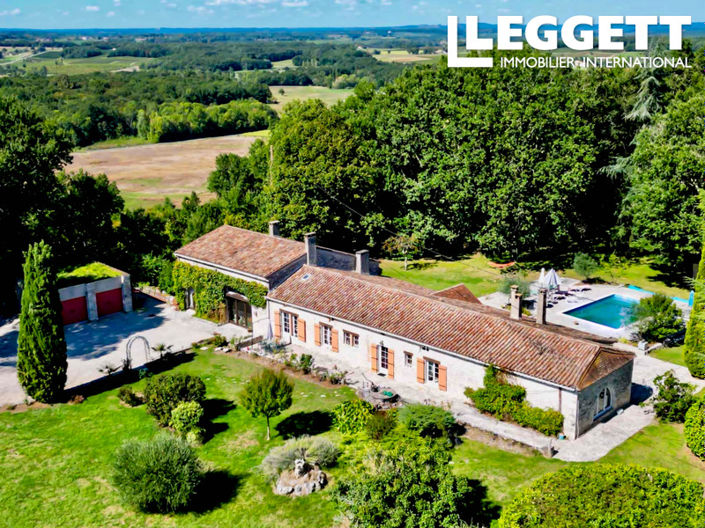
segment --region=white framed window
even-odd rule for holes
[[[609,388],[603,388],[596,398],[596,409],[595,418],[599,417],[612,408],[612,396]]]
[[[353,332],[344,331],[344,345],[356,348],[359,346],[359,335],[352,333]]]
[[[434,383],[438,383],[439,379],[439,363],[431,360],[425,360],[426,372],[426,378],[427,382]]]
[[[381,344],[379,347],[379,364],[380,370],[387,370],[389,367],[389,349]]]
[[[321,339],[321,343],[325,345],[332,345],[332,329],[329,325],[321,324],[320,327]]]
[[[298,337],[298,316],[294,314],[286,312],[282,312],[282,331],[283,333],[294,337]]]
[[[413,365],[413,354],[410,352],[404,352],[404,365],[407,367],[412,367]]]

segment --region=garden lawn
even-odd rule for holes
[[[202,376],[207,385],[207,398],[220,400],[225,413],[214,419],[217,434],[197,452],[210,468],[226,472],[208,494],[209,508],[204,512],[163,516],[138,513],[122,505],[110,482],[112,457],[117,447],[127,439],[149,439],[158,432],[155,420],[147,414],[144,407],[126,408],[118,401],[115,390],[91,397],[79,405],[61,405],[47,409],[14,414],[0,413],[0,501],[3,513],[0,525],[14,528],[53,527],[67,528],[124,526],[137,527],[327,527],[332,525],[336,509],[328,499],[330,488],[312,496],[295,500],[274,495],[268,485],[255,469],[270,448],[284,441],[275,426],[294,414],[329,409],[352,394],[349,388],[330,389],[302,381],[296,381],[293,407],[272,421],[273,438],[268,444],[265,440],[265,420],[252,418],[242,409],[228,407],[248,377],[259,369],[258,365],[243,360],[202,352],[192,361],[174,369]]]
[[[213,422],[214,437],[197,451],[201,459],[221,475],[211,481],[212,490],[206,494],[206,504],[199,512],[164,516],[138,513],[122,504],[110,483],[112,457],[116,448],[127,439],[148,439],[159,432],[154,419],[146,413],[144,406],[129,409],[118,402],[115,389],[90,398],[80,405],[60,405],[49,409],[0,414],[0,480],[0,502],[3,512],[1,525],[14,528],[57,527],[65,528],[126,526],[135,527],[287,527],[324,528],[337,526],[335,506],[329,499],[336,478],[345,468],[335,468],[328,472],[333,482],[322,492],[296,499],[275,496],[256,468],[271,447],[282,444],[282,425],[303,424],[301,417],[313,419],[314,434],[319,433],[340,442],[339,434],[320,426],[322,415],[315,411],[326,411],[353,394],[349,388],[332,389],[296,380],[293,407],[272,421],[273,439],[265,442],[265,419],[253,419],[244,411],[231,405],[244,382],[261,367],[250,362],[205,351],[174,370],[203,376],[210,405],[221,410]],[[453,469],[458,473],[483,482],[488,488],[490,498],[502,506],[538,477],[566,466],[567,462],[507,452],[475,441],[465,439],[453,452]],[[681,425],[656,424],[646,428],[610,453],[601,461],[607,463],[630,463],[669,469],[690,478],[705,482],[705,465],[690,454],[685,445]],[[138,382],[135,388],[140,390],[144,382]],[[302,434],[308,430],[302,427],[297,434]]]
[[[650,353],[651,356],[658,359],[678,365],[687,367],[684,357],[684,345],[679,347],[667,348],[662,348],[654,351]]]
[[[490,260],[479,254],[468,258],[454,261],[426,260],[409,261],[407,270],[405,272],[403,261],[382,260],[381,264],[383,275],[405,280],[435,290],[444,289],[461,283],[465,284],[476,296],[483,296],[497,291],[502,278],[501,272],[489,265]],[[528,274],[533,281],[539,274]]]

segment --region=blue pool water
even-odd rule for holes
[[[626,326],[632,323],[636,320],[632,312],[633,306],[639,302],[637,300],[618,295],[611,295],[591,303],[565,312],[565,314],[616,329]]]

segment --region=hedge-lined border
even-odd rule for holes
[[[257,283],[229,276],[219,272],[177,261],[173,267],[173,285],[180,309],[184,309],[185,305],[184,291],[190,288],[194,288],[194,295],[196,315],[212,319],[216,317],[218,312],[224,307],[224,291],[230,289],[248,298],[251,305],[261,308],[266,307],[266,296],[268,292],[266,287]]]

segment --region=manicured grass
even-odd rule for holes
[[[352,394],[350,389],[343,387],[333,390],[298,380],[295,385],[294,404],[286,413],[272,421],[274,438],[266,443],[264,419],[253,419],[243,410],[232,404],[244,381],[261,367],[249,362],[205,352],[198,354],[192,362],[181,365],[176,370],[199,375],[206,381],[208,399],[217,399],[223,413],[214,420],[216,435],[197,451],[211,469],[227,472],[228,476],[205,501],[212,502],[206,512],[162,516],[137,513],[122,504],[110,482],[112,457],[116,448],[127,439],[148,439],[158,432],[154,419],[147,415],[144,407],[126,408],[118,402],[115,390],[91,397],[79,405],[59,405],[52,408],[15,414],[0,413],[0,473],[3,483],[0,489],[4,525],[15,528],[50,527],[100,527],[124,525],[132,527],[282,527],[327,527],[333,524],[335,509],[329,499],[330,487],[317,495],[294,500],[273,495],[270,486],[255,469],[270,448],[283,442],[276,426],[296,414],[329,409]],[[335,479],[336,469],[330,475]]]
[[[348,387],[327,388],[301,380],[295,381],[294,406],[272,422],[274,436],[269,443],[264,440],[265,428],[264,419],[254,419],[234,403],[243,384],[260,366],[248,361],[203,351],[174,370],[203,376],[212,408],[220,409],[212,420],[214,436],[197,451],[210,470],[226,473],[205,499],[205,511],[165,516],[137,513],[122,504],[110,482],[112,457],[116,448],[129,438],[148,439],[160,431],[143,407],[127,408],[120,404],[114,390],[90,397],[81,405],[60,405],[47,409],[0,415],[0,474],[4,477],[0,490],[4,525],[19,528],[40,526],[68,528],[116,526],[145,527],[293,527],[320,528],[337,526],[335,506],[329,499],[331,490],[344,467],[330,469],[331,485],[324,491],[305,498],[294,499],[276,496],[256,468],[270,448],[283,442],[283,426],[303,423],[307,417],[320,425],[316,411],[327,411],[353,394]],[[474,441],[465,439],[454,451],[453,467],[456,472],[482,481],[488,488],[490,498],[501,505],[507,503],[523,488],[540,476],[567,466],[567,462],[509,452]],[[648,427],[604,458],[604,463],[631,463],[670,469],[693,479],[705,481],[705,464],[694,458],[686,449],[681,425],[657,424]],[[340,442],[339,434],[322,427],[317,432]],[[133,385],[141,391],[143,381]]]
[[[350,89],[334,89],[318,86],[269,86],[274,98],[278,102],[270,105],[273,108],[279,113],[281,113],[285,105],[291,101],[298,100],[319,99],[323,101],[326,105],[330,106],[346,98],[354,92]],[[280,94],[280,90],[284,90],[284,94]]]
[[[432,289],[439,290],[463,283],[477,296],[483,296],[497,291],[502,277],[500,270],[490,267],[488,259],[478,253],[471,257],[455,261],[422,260],[409,262],[406,272],[402,261],[383,260],[381,264],[384,275],[405,280]],[[529,279],[535,279],[534,274],[529,274]]]
[[[679,347],[667,348],[662,348],[654,351],[649,354],[655,358],[682,366],[686,366],[684,358],[684,345]]]
[[[57,274],[58,283],[59,287],[64,287],[76,284],[80,284],[86,282],[90,282],[113,277],[117,277],[121,275],[119,271],[109,266],[99,262],[94,262],[89,264],[72,269],[63,271]]]
[[[403,279],[433,289],[441,289],[463,282],[477,297],[496,292],[503,276],[500,270],[489,265],[490,260],[478,253],[471,257],[454,261],[443,261],[427,259],[409,262],[408,270],[404,272],[404,265],[402,261],[383,260],[382,265],[384,275]],[[622,266],[602,266],[596,277],[606,282],[618,284],[631,284],[650,291],[663,293],[672,297],[688,298],[689,292],[684,289],[668,285],[660,273],[649,265],[647,261],[628,263]],[[558,271],[563,276],[582,280],[572,269]],[[538,271],[531,271],[526,273],[525,279],[532,281],[538,279]]]
[[[660,272],[652,267],[647,260],[643,261],[628,263],[623,266],[615,266],[603,265],[597,275],[598,278],[611,283],[630,284],[657,293],[662,293],[670,297],[678,297],[687,299],[689,295],[689,290],[668,284]],[[570,277],[583,279],[572,270],[566,270],[565,275]]]

